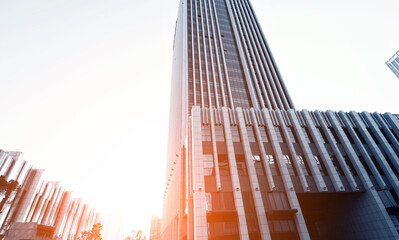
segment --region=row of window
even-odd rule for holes
[[[249,142],[258,142],[257,137],[256,139],[255,131],[254,127],[246,127]],[[278,142],[286,142],[283,132],[282,128],[279,126],[275,126],[275,131],[277,138]],[[299,143],[297,135],[292,127],[286,127],[289,136],[292,143]],[[329,142],[327,137],[322,128],[318,127],[316,133],[323,142],[328,144]],[[313,143],[315,142],[307,127],[302,127],[305,138],[308,143]],[[262,140],[262,142],[269,142],[269,138],[267,133],[264,127],[259,127],[260,132]],[[329,127],[328,129],[334,138],[337,144],[341,144],[340,138],[338,136],[334,128]],[[353,128],[356,135],[363,144],[367,144],[367,143],[360,132],[358,128]],[[376,144],[380,145],[381,143],[370,128],[366,128],[368,132]],[[356,144],[349,132],[347,128],[344,127],[343,130],[346,136],[351,144]],[[239,131],[232,128],[232,135],[236,140],[240,139]],[[394,145],[390,139],[385,132],[381,128],[381,132],[387,142],[391,145]],[[394,133],[394,131],[392,131],[394,137],[399,139]]]
[[[214,160],[213,155],[209,154],[204,154],[203,156],[204,176],[215,176],[214,165]],[[229,176],[230,174],[229,164],[227,155],[223,154],[219,154],[218,159],[219,171],[221,176]],[[248,174],[247,168],[244,155],[235,155],[238,174],[242,176],[247,176]],[[259,176],[266,176],[264,164],[260,155],[252,155],[253,160],[256,173]],[[305,159],[304,155],[297,155],[297,161],[299,166],[301,166],[302,171],[305,176],[311,176],[312,173],[309,167],[309,163]],[[274,156],[274,155],[267,154],[265,160],[269,166],[272,171],[272,175],[280,176],[280,172]],[[287,165],[291,175],[294,176],[298,176],[298,172],[295,166],[292,162],[292,157],[289,155],[283,155],[283,162]],[[313,160],[323,176],[328,176],[328,173],[324,164],[320,156],[315,155]],[[342,168],[334,155],[331,158],[333,165],[337,171],[341,176],[345,176]],[[355,169],[348,157],[345,156],[345,162],[349,169],[352,175],[357,176]],[[372,175],[371,172],[366,164],[362,162],[366,169],[369,174]],[[381,174],[384,175],[384,174],[381,169]],[[362,159],[360,155],[359,158]]]
[[[346,153],[343,153],[344,157],[344,162],[339,163],[335,155],[331,155],[329,159],[339,175],[344,176],[343,163],[353,176],[358,176],[355,168]],[[320,171],[323,176],[329,176],[326,166],[319,155],[314,155],[313,161]],[[305,176],[312,175],[308,163],[305,159],[304,156],[298,155],[297,160]],[[254,155],[253,158],[257,175],[265,175],[264,167],[259,155]],[[287,165],[291,175],[298,175],[298,171],[292,161],[291,157],[288,155],[284,155],[284,160]],[[280,174],[278,167],[275,163],[273,155],[267,155],[267,159],[264,160],[270,164],[272,172],[275,176]],[[370,151],[369,155],[373,163],[380,175],[386,175],[381,162],[374,157]],[[355,145],[354,148],[358,155],[357,156],[367,173],[371,176],[373,175],[370,168]],[[241,140],[240,132],[237,126],[231,126],[232,138],[233,142],[240,142]],[[216,126],[215,131],[216,141],[225,141],[224,136],[224,131],[222,126]],[[248,175],[244,160],[241,161],[237,160],[237,165],[240,175]],[[253,127],[246,127],[249,142],[256,142],[257,140]],[[204,132],[202,141],[211,141],[210,126],[203,126]],[[383,155],[390,168],[397,176],[399,173],[392,162],[392,160],[387,155]],[[275,130],[279,142],[285,142],[285,140],[281,127],[277,126],[276,125]],[[263,143],[269,141],[269,137],[264,127],[259,127],[259,128]],[[292,142],[298,142],[296,134],[291,127],[287,127],[288,134]],[[317,130],[316,134],[319,134],[319,138],[323,140],[326,143],[330,143],[321,128],[316,128]],[[308,129],[304,127],[304,134],[309,144],[310,143],[315,143]],[[337,134],[333,128],[328,128],[329,132],[333,135],[338,144],[340,144],[340,142]],[[221,164],[224,169],[223,171],[225,175],[229,175],[228,163],[227,162]],[[347,129],[345,127],[343,130],[348,137],[349,141],[353,141]],[[360,140],[362,139],[358,128],[353,128],[358,135]],[[370,130],[369,130],[370,136],[374,133]],[[209,170],[214,166],[208,165]],[[213,157],[208,161],[213,162]],[[378,138],[374,139],[378,144]]]

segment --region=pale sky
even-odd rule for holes
[[[173,37],[178,5],[178,0],[129,1],[77,0],[0,1],[0,148],[6,151],[22,151],[35,167],[46,169],[46,179],[62,181],[63,185],[104,213],[116,209],[125,213],[127,229],[149,229],[151,214],[161,214],[166,156]],[[342,110],[371,111],[399,113],[398,97],[399,81],[385,64],[386,60],[399,50],[399,36],[397,15],[399,0],[366,1],[354,0],[349,1],[337,0],[332,1],[252,0],[254,8],[286,84],[297,109]]]

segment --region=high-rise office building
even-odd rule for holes
[[[386,63],[387,66],[392,70],[395,75],[399,78],[399,51],[395,53]]]
[[[399,116],[391,114],[295,110],[276,64],[249,0],[181,0],[175,34],[167,168],[161,231],[161,239],[319,239],[399,239],[398,203],[399,195]]]

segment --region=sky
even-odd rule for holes
[[[75,0],[0,1],[0,149],[7,151],[20,151],[25,153],[25,158],[36,167],[46,169],[46,180],[60,180],[66,188],[74,191],[74,196],[80,197],[102,212],[123,212],[127,229],[144,229],[148,232],[151,214],[161,215],[166,157],[173,38],[178,5],[178,0],[133,1]],[[398,95],[399,81],[385,64],[386,60],[399,50],[399,36],[397,20],[398,0],[371,1],[315,0],[251,0],[281,73],[297,109],[385,112],[399,113]]]

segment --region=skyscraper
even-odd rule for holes
[[[174,41],[172,88],[167,166],[161,233],[161,239],[374,239],[399,239],[398,203],[399,195],[399,115],[370,113],[295,110],[293,104],[249,0],[181,0]]]
[[[386,63],[387,66],[392,70],[395,75],[399,78],[399,51],[395,53]]]

